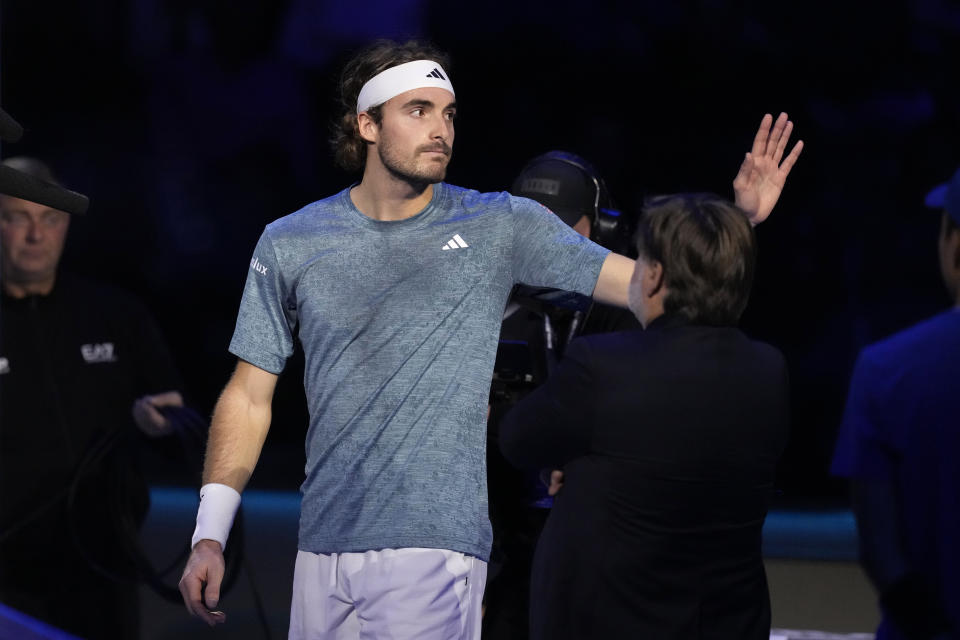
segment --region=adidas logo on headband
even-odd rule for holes
[[[454,95],[454,90],[452,85],[441,65],[435,61],[427,60],[416,60],[389,68],[373,77],[362,86],[357,102],[357,110],[358,114],[370,108],[384,103],[395,96],[410,90],[429,87],[442,88]]]

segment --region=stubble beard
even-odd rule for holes
[[[408,159],[403,158],[389,141],[383,141],[377,148],[381,162],[392,176],[415,186],[422,186],[439,182],[445,178],[447,167],[452,156],[452,149],[443,142],[442,147],[446,155],[446,162],[431,161],[422,166],[417,162],[422,153],[439,145],[423,145],[416,148],[412,158]]]

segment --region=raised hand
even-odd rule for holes
[[[774,123],[772,114],[765,114],[755,137],[752,148],[746,155],[733,182],[736,204],[747,213],[751,223],[755,225],[765,220],[769,215],[778,201],[787,177],[803,149],[803,141],[798,141],[784,159],[784,153],[794,125],[784,111]]]

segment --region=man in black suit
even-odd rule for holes
[[[531,638],[768,638],[770,626],[769,594],[761,555],[761,532],[772,490],[776,464],[786,443],[788,431],[788,386],[785,360],[775,348],[750,340],[735,327],[748,299],[755,263],[755,237],[746,216],[732,204],[710,194],[685,194],[657,199],[647,206],[638,223],[636,268],[630,284],[630,307],[645,329],[591,336],[572,341],[558,370],[505,417],[500,434],[501,450],[517,467],[563,469],[563,484],[537,546],[531,582]]]

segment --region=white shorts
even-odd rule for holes
[[[299,551],[296,559],[289,636],[289,640],[386,640],[480,640],[481,604],[486,577],[487,563],[472,556],[443,549],[402,548],[356,553],[317,554]]]

